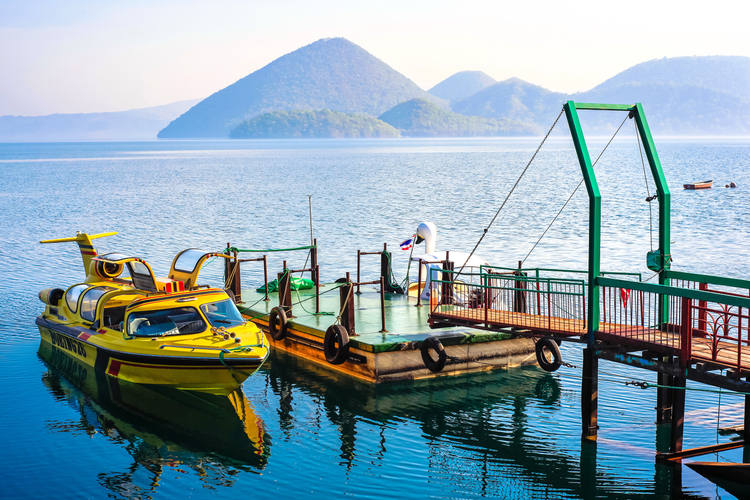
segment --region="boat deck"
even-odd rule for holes
[[[371,286],[362,286],[362,293],[354,296],[355,322],[355,335],[349,337],[353,347],[372,352],[384,352],[404,349],[404,345],[422,341],[430,336],[440,336],[443,344],[488,342],[513,337],[511,332],[491,332],[463,326],[432,330],[428,324],[429,306],[425,303],[418,307],[416,297],[390,293],[385,293],[385,315],[387,332],[382,332],[380,297],[377,287]],[[289,319],[290,327],[318,337],[323,338],[328,327],[333,324],[340,309],[340,299],[337,284],[321,284],[320,307],[321,313],[315,314],[315,289],[292,291],[293,317]],[[279,304],[278,292],[269,293],[269,301],[264,301],[264,293],[253,290],[242,290],[243,303],[237,304],[242,313],[248,317],[267,321],[271,309]]]

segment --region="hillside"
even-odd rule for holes
[[[346,113],[362,112],[376,116],[400,102],[416,97],[434,99],[410,80],[358,46],[341,37],[320,40],[281,57],[198,103],[163,129],[158,136],[162,138],[226,137],[231,129],[244,120],[265,112],[306,109],[326,109]]]
[[[495,79],[480,71],[463,71],[454,74],[436,85],[429,90],[430,94],[452,103],[462,100],[495,83]]]
[[[326,110],[316,111],[279,111],[262,114],[241,123],[230,131],[229,136],[236,139],[243,138],[353,138],[376,137],[399,137],[399,131],[387,124],[369,115],[360,113],[356,114],[349,114]]]
[[[456,112],[467,115],[498,119],[502,118],[533,125],[539,128],[546,128],[545,124],[550,124],[556,115],[566,98],[564,94],[553,92],[541,87],[516,78],[512,78],[492,85],[465,99],[453,104],[452,108]]]
[[[633,66],[621,72],[593,88],[589,92],[602,94],[625,85],[632,85],[683,86],[691,88],[702,88],[717,92],[728,94],[745,101],[750,101],[750,58],[737,56],[705,56],[703,57],[682,57],[655,59]]]
[[[527,135],[537,132],[532,128],[526,127],[522,124],[506,120],[499,120],[463,115],[445,110],[427,101],[419,99],[413,99],[395,106],[380,116],[381,120],[400,130],[402,135],[420,137],[482,136],[511,135]]]
[[[16,141],[20,142],[41,141],[125,140],[153,139],[158,132],[172,120],[196,103],[197,100],[182,101],[160,106],[117,112],[55,114],[42,116],[0,116],[0,141]]]

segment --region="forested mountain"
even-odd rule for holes
[[[279,58],[200,102],[170,124],[159,133],[160,138],[224,137],[241,122],[265,112],[288,110],[316,110],[325,109],[346,113],[362,112],[376,116],[400,102],[416,97],[435,99],[410,80],[358,46],[343,38],[330,38],[317,41]]]
[[[450,102],[456,102],[466,98],[495,83],[495,79],[480,71],[463,71],[454,74],[446,79],[442,81],[429,90],[430,94]]]
[[[262,114],[241,123],[228,134],[232,138],[335,138],[380,137],[398,137],[400,132],[390,125],[369,115],[361,113],[349,114],[327,110],[315,111],[279,111]]]

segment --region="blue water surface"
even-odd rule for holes
[[[625,380],[655,380],[654,374],[602,361],[599,400],[600,437],[596,445],[580,440],[580,347],[564,344],[564,359],[572,365],[550,375],[536,368],[374,388],[344,380],[284,356],[273,356],[232,400],[116,383],[40,348],[34,318],[43,309],[35,294],[42,288],[73,285],[84,277],[74,244],[39,245],[41,239],[117,230],[120,235],[95,241],[99,252],[118,251],[145,257],[159,274],[166,274],[177,251],[189,247],[221,250],[227,243],[249,249],[309,244],[308,194],[312,196],[314,232],[319,244],[322,278],[328,282],[356,269],[356,249],[377,250],[386,242],[394,248],[425,219],[438,225],[438,249],[470,251],[532,154],[539,139],[400,139],[390,140],[168,141],[117,143],[0,144],[0,407],[0,466],[4,470],[2,497],[249,497],[494,498],[669,497],[679,492],[697,498],[732,497],[683,466],[680,485],[672,469],[654,463],[654,450],[668,439],[668,429],[654,425],[656,392],[624,385]],[[663,139],[656,141],[672,194],[672,251],[675,269],[748,278],[750,274],[750,139]],[[625,130],[596,164],[603,197],[603,269],[641,272],[649,279],[644,257],[657,238],[656,205],[650,219],[646,196],[655,190],[652,180],[647,183],[632,130]],[[570,140],[556,136],[545,145],[477,252],[493,264],[513,266],[524,256],[582,178]],[[525,264],[585,269],[587,256],[587,197],[583,185]],[[744,399],[734,394],[688,391],[684,446],[699,446],[727,440],[716,428],[741,423]],[[304,253],[272,256],[272,272],[287,258],[292,268],[304,264]],[[715,189],[698,192],[682,190],[682,183],[714,178]],[[407,253],[394,250],[396,276],[406,273]],[[260,281],[263,271],[248,266],[242,273],[246,284]],[[703,458],[739,461],[741,449]],[[607,140],[595,137],[589,143],[594,159]],[[218,262],[210,265],[205,278],[217,279],[222,271]],[[364,271],[376,277],[376,261]],[[732,180],[738,189],[722,188]]]

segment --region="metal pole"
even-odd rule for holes
[[[263,270],[264,274],[265,292],[265,296],[264,301],[269,301],[268,290],[268,279],[267,260],[267,256],[263,254]]]
[[[422,278],[422,260],[420,259],[420,263],[419,267],[417,287],[417,306],[421,306],[421,290],[422,284],[421,286]],[[407,293],[408,295],[408,291],[407,289]]]
[[[385,280],[381,275],[380,280],[380,295],[381,315],[381,319],[382,327],[380,333],[387,333],[386,325],[385,310],[385,292],[384,288]]]
[[[312,203],[311,201],[312,195],[308,195],[309,213],[309,218],[310,238],[311,246],[315,246],[313,234],[313,222],[312,207]]]
[[[361,253],[361,251],[359,248],[357,251],[357,292],[355,293],[359,294],[361,293],[360,286],[359,284],[361,280],[360,271]]]
[[[320,313],[320,285],[319,280],[315,279],[316,301],[316,313]],[[315,271],[316,276],[320,275],[319,274],[319,266],[317,265],[316,264]]]

